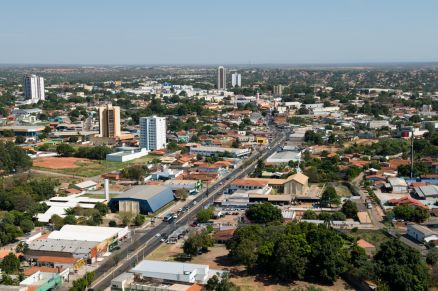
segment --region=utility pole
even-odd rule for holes
[[[412,129],[411,135],[412,133],[411,140],[411,167],[410,176],[411,180],[413,178],[414,162],[414,129]]]

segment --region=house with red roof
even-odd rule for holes
[[[398,199],[392,199],[387,201],[388,204],[391,205],[395,206],[404,205],[410,205],[419,207],[429,210],[429,207],[424,204],[418,200],[415,199],[410,196],[406,196]]]

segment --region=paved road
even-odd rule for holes
[[[194,200],[198,202],[185,214],[174,222],[169,224],[164,222],[159,224],[149,231],[139,237],[135,237],[133,242],[122,247],[122,249],[114,253],[96,269],[96,279],[91,285],[90,290],[102,290],[110,286],[111,280],[122,273],[127,271],[155,249],[161,244],[160,238],[155,235],[164,233],[169,234],[178,228],[193,220],[198,212],[205,207],[213,203],[215,198],[223,193],[224,189],[230,184],[233,179],[243,177],[254,171],[258,161],[263,160],[277,150],[280,145],[286,138],[288,131],[280,133],[276,132],[272,143],[269,147],[260,152],[255,152],[245,161],[243,166],[233,171],[219,180],[209,188],[210,194],[202,193]]]

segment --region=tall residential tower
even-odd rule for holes
[[[140,117],[140,148],[144,148],[147,150],[157,150],[166,148],[167,143],[166,142],[166,118],[164,117],[150,116],[152,117]]]
[[[33,75],[28,75],[24,76],[23,81],[23,87],[24,95],[27,99],[31,100],[31,103],[37,103],[41,100],[45,100],[44,78],[38,76],[31,74]]]
[[[112,138],[119,137],[121,136],[120,117],[120,106],[112,106],[112,104],[107,104],[106,106],[102,106],[98,108],[99,116],[99,133],[101,137]]]
[[[218,75],[217,84],[217,89],[220,90],[225,90],[226,88],[226,70],[223,66],[219,66],[217,70]]]
[[[241,74],[235,73],[233,73],[232,76],[232,87],[241,87]]]

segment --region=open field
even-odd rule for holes
[[[312,286],[324,290],[353,290],[344,280],[340,279],[331,286],[320,285],[303,281],[296,281],[292,283],[277,282],[271,278],[267,278],[263,276],[251,276],[246,273],[244,266],[234,264],[228,256],[228,251],[224,245],[217,244],[210,248],[208,252],[193,258],[189,263],[206,264],[212,269],[228,270],[231,274],[231,281],[240,287],[242,291],[250,291],[254,290],[258,291],[267,290],[277,291],[296,290],[307,290],[307,288]],[[181,240],[176,244],[162,244],[153,252],[146,257],[146,259],[157,260],[174,261],[178,254],[182,253],[182,242]]]
[[[65,157],[58,157],[42,158],[34,160],[34,168],[44,170],[65,174],[76,176],[89,177],[96,176],[116,170],[121,170],[128,166],[136,164],[144,164],[156,158],[156,155],[148,155],[138,159],[130,161],[124,163],[120,162],[115,162],[103,160],[92,160],[79,158]]]
[[[3,177],[3,182],[6,188],[7,187],[12,187],[12,185],[16,184],[16,181],[21,181],[23,182],[35,179],[41,179],[50,178],[56,180],[57,180],[61,183],[76,183],[82,181],[82,179],[73,179],[69,177],[57,176],[55,177],[49,174],[42,173],[31,171],[27,171],[29,172],[18,173],[14,175]]]
[[[311,287],[315,288],[314,290],[334,291],[332,290],[340,291],[355,290],[347,284],[344,280],[338,279],[333,285],[329,286],[311,283],[303,281],[296,281],[292,283],[286,284],[279,282],[273,282],[269,280],[262,278],[258,278],[255,276],[242,276],[238,277],[232,277],[230,280],[238,286],[239,286],[241,291],[262,291],[266,290],[275,291],[307,291]]]
[[[85,159],[72,157],[45,157],[43,158],[38,158],[33,161],[33,165],[36,167],[40,167],[50,169],[65,169],[78,168],[79,166],[79,162],[84,163],[89,162]]]
[[[177,255],[183,252],[182,249],[182,240],[180,240],[175,244],[168,244],[164,243],[162,244],[144,259],[157,260],[170,261],[174,261]]]

